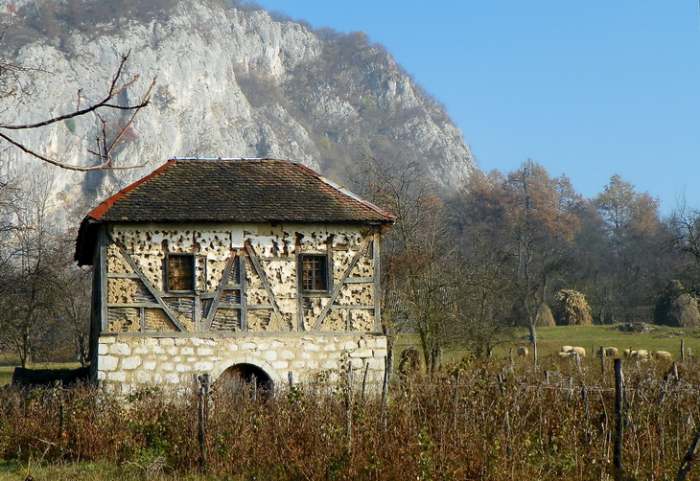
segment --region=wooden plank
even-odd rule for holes
[[[345,280],[345,284],[373,284],[374,282],[374,278],[372,277],[349,277],[349,278]]]
[[[236,258],[236,254],[232,252],[230,256],[227,260],[221,279],[210,307],[204,322],[206,329],[210,330],[212,327],[213,321],[220,302],[221,295],[223,292],[224,288],[227,283]]]
[[[107,308],[108,293],[107,272],[107,244],[108,246],[106,231],[107,227],[103,226],[100,230],[98,243],[99,247],[99,287],[100,291],[99,294],[100,318],[101,332],[108,332],[109,328],[109,324]]]
[[[136,274],[128,273],[107,273],[107,278],[112,279],[138,279],[138,277]]]
[[[372,305],[332,305],[332,310],[348,309],[367,310],[374,310],[376,306]]]
[[[297,294],[297,325],[296,327],[297,331],[304,331],[304,311],[302,291],[302,265],[301,258],[302,254],[298,253],[299,249],[297,249],[296,260]]]
[[[272,310],[274,309],[273,305],[269,304],[263,304],[255,305],[257,304],[253,304],[251,305],[247,305],[247,310]]]
[[[278,318],[278,322],[282,322],[282,316],[279,308],[277,304],[276,298],[267,277],[265,272],[262,268],[254,248],[250,242],[246,239],[245,244],[245,248],[249,258],[263,285],[266,290],[275,314]]]
[[[240,326],[242,331],[247,331],[247,310],[246,287],[246,262],[244,256],[239,256],[239,264],[240,300],[241,305],[240,308]]]
[[[115,243],[123,257],[132,269],[138,276],[140,281],[144,284],[145,287],[154,298],[159,306],[165,313],[168,318],[179,331],[185,331],[184,326],[179,322],[174,314],[169,307],[164,301],[157,290],[151,285],[149,280],[147,279],[133,259],[128,255],[121,244]]]
[[[373,248],[373,270],[374,290],[373,294],[374,314],[374,328],[375,332],[382,332],[381,313],[381,298],[382,294],[381,287],[381,235],[378,231],[374,233]]]
[[[140,323],[140,328],[141,332],[145,332],[146,328],[145,309],[144,307],[140,307],[139,309]]]
[[[336,285],[328,302],[319,315],[314,325],[314,329],[319,329],[325,319],[330,312],[339,295],[341,290],[344,285],[345,281],[359,261],[362,256],[366,254],[368,241],[365,239],[362,243],[359,250],[353,257],[350,263],[344,272],[340,280]]]
[[[139,308],[137,309],[146,308],[160,308],[160,305],[157,303],[111,303],[107,304],[108,308]]]

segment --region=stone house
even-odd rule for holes
[[[179,159],[170,160],[147,176],[120,191],[89,212],[80,225],[75,257],[80,265],[93,265],[91,333],[92,377],[101,384],[123,393],[145,385],[190,386],[197,374],[208,373],[215,382],[222,374],[246,378],[255,375],[258,381],[273,385],[315,381],[322,372],[331,375],[347,363],[366,374],[368,382],[378,383],[383,378],[387,339],[381,334],[380,287],[380,235],[395,221],[392,215],[327,180],[306,166],[285,160],[261,159]]]

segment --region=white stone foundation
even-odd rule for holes
[[[383,380],[387,350],[386,336],[368,334],[308,335],[295,333],[290,335],[229,337],[146,337],[127,335],[104,335],[99,338],[98,344],[97,381],[109,390],[126,394],[141,387],[154,386],[181,389],[191,388],[197,374],[208,373],[214,382],[225,370],[234,365],[243,363],[257,366],[270,376],[276,389],[288,385],[290,378],[294,384],[315,382],[321,374],[327,374],[326,381],[334,382],[349,361],[354,371],[356,380],[366,377],[368,389],[377,389]]]

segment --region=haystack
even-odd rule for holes
[[[554,315],[557,325],[592,325],[592,320],[591,310],[584,294],[578,291],[570,289],[562,289],[555,295],[554,311]]]
[[[536,316],[536,325],[540,327],[546,327],[555,326],[556,324],[552,311],[548,305],[542,302],[539,307]]]
[[[677,280],[673,280],[667,286],[659,297],[656,304],[654,313],[655,323],[665,325],[680,327],[696,327],[700,325],[700,311],[697,300],[694,296],[687,292],[681,282]]]

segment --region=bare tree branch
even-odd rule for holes
[[[114,150],[124,139],[125,134],[132,125],[136,116],[141,110],[149,105],[156,78],[152,80],[146,91],[135,104],[121,105],[113,102],[115,98],[137,82],[141,76],[137,74],[127,80],[123,79],[125,68],[131,53],[122,55],[118,68],[111,79],[107,93],[101,100],[80,109],[82,89],[78,89],[76,110],[71,112],[37,122],[21,124],[0,124],[0,138],[29,155],[52,165],[68,170],[85,172],[100,170],[124,170],[142,167],[146,164],[138,164],[123,166],[114,166],[112,154]],[[67,163],[44,155],[18,141],[2,130],[17,131],[43,128],[62,121],[84,116],[94,112],[101,124],[101,131],[97,141],[98,147],[96,151],[88,150],[90,154],[94,155],[99,161],[98,165],[88,166]],[[125,124],[120,127],[112,139],[108,138],[107,120],[99,113],[104,110],[130,111],[131,115]],[[4,65],[0,62],[0,73]]]

